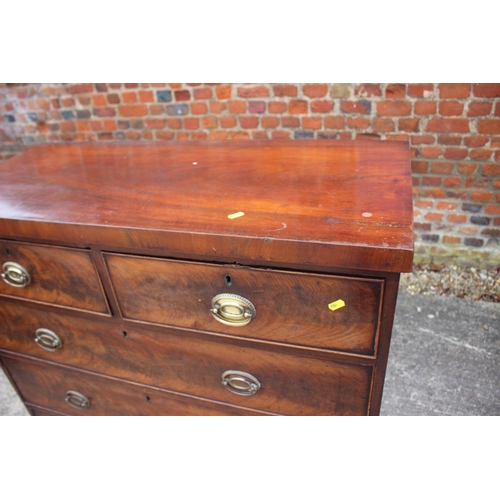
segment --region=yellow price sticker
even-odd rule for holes
[[[334,311],[341,308],[345,306],[345,302],[341,299],[340,299],[336,301],[329,304],[328,303],[328,308],[333,311]]]

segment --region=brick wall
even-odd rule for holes
[[[500,84],[112,84],[0,84],[0,161],[10,157],[35,144],[66,141],[230,139],[316,139],[400,140],[409,141],[411,147],[415,210],[416,260],[492,267],[500,263]]]

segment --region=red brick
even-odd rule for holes
[[[90,130],[89,122],[87,121],[78,120],[76,123],[76,128],[78,132],[89,132]]]
[[[409,83],[407,92],[408,96],[413,97],[421,98],[425,97],[424,92],[433,92],[433,85],[431,84],[410,84]]]
[[[272,134],[272,139],[289,139],[290,137],[290,136],[289,132],[285,131],[273,131]]]
[[[175,90],[174,92],[175,100],[178,102],[189,101],[191,98],[191,94],[189,90]]]
[[[483,83],[479,84],[473,84],[473,90],[475,97],[492,98],[496,98],[500,97],[500,84],[496,83]]]
[[[308,109],[308,105],[307,101],[303,100],[294,100],[289,102],[289,113],[294,114],[302,114],[307,113]]]
[[[472,117],[479,116],[489,115],[491,112],[493,102],[470,102],[469,105],[467,115]]]
[[[274,95],[278,97],[286,97],[284,96],[293,97],[297,97],[298,93],[297,86],[293,85],[274,85],[273,88]]]
[[[459,237],[453,236],[443,235],[442,240],[444,244],[460,244],[461,242],[461,238]]]
[[[457,170],[459,174],[466,175],[471,175],[476,171],[478,166],[477,164],[473,164],[462,162],[461,161],[458,165]]]
[[[442,221],[444,215],[440,213],[430,212],[424,216],[425,221],[426,220],[435,221]]]
[[[267,131],[258,130],[256,131],[252,131],[252,139],[269,139]]]
[[[207,87],[203,88],[193,90],[194,99],[200,100],[207,99],[211,99],[212,97],[212,89]]]
[[[457,101],[443,101],[439,103],[439,113],[444,116],[457,116],[463,114],[464,104]]]
[[[119,106],[119,111],[121,115],[122,116],[126,117],[143,116],[147,115],[148,111],[147,106],[143,104],[136,104],[138,105]]]
[[[38,108],[46,111],[50,109],[50,101],[46,99],[37,99],[36,102]]]
[[[121,102],[118,94],[108,94],[107,97],[108,103],[111,104],[118,104]]]
[[[480,134],[492,134],[496,135],[500,134],[500,119],[487,119],[485,120],[480,120],[478,124],[477,129]]]
[[[287,108],[287,104],[284,102],[269,102],[268,105],[268,109],[269,113],[281,113],[285,112]]]
[[[214,130],[209,133],[209,138],[212,139],[218,140],[221,139],[228,139],[229,137],[229,132],[226,131]]]
[[[427,173],[428,171],[428,162],[424,161],[412,160],[411,163],[411,169],[413,173]]]
[[[171,89],[178,89],[182,88],[182,84],[180,83],[170,83],[167,85],[169,85]]]
[[[409,140],[409,136],[406,134],[387,134],[386,139],[389,140],[403,141],[408,142]]]
[[[200,83],[188,83],[185,85],[193,87],[197,86],[199,86],[202,84]]]
[[[125,88],[129,89],[138,88],[138,83],[126,83],[124,84]]]
[[[500,204],[498,205],[488,205],[485,209],[485,213],[491,215],[496,215],[500,214]],[[495,225],[498,225],[498,223],[495,223]]]
[[[438,144],[447,145],[452,145],[456,146],[460,145],[462,140],[462,136],[438,135]]]
[[[90,105],[91,103],[91,96],[87,95],[79,95],[77,98],[79,103],[85,106]]]
[[[482,170],[482,175],[490,177],[491,176],[500,176],[500,164],[486,164],[488,165],[483,165]]]
[[[386,87],[385,96],[388,99],[404,99],[406,95],[406,85],[402,84],[391,84]]]
[[[264,113],[266,109],[266,103],[263,101],[249,101],[248,105],[248,109],[250,113]]]
[[[443,201],[438,201],[436,207],[439,210],[454,210],[457,208],[458,204],[453,202]]]
[[[469,152],[469,155],[470,159],[480,161],[486,161],[490,159],[493,152],[493,151],[486,149],[474,149]]]
[[[231,128],[235,127],[237,123],[236,121],[236,117],[232,116],[224,116],[220,118],[220,126],[223,128]]]
[[[496,116],[500,116],[500,102],[497,102],[496,106],[495,104],[495,108],[494,115]]]
[[[245,129],[250,129],[257,128],[259,123],[259,121],[258,117],[254,116],[240,116],[239,119],[241,127]]]
[[[145,121],[145,126],[149,129],[161,129],[165,127],[165,123],[166,123],[164,119],[148,119],[146,120]]]
[[[477,234],[478,231],[479,230],[475,227],[462,226],[458,228],[458,232],[462,234]]]
[[[377,114],[381,116],[405,116],[410,114],[411,110],[411,103],[406,101],[390,101],[386,102],[381,102],[377,103]]]
[[[180,130],[177,134],[176,139],[179,140],[188,140],[189,138],[189,133],[187,132],[182,132]]]
[[[245,113],[246,111],[246,101],[229,101],[229,109],[230,113],[237,114]]]
[[[445,193],[444,190],[440,189],[428,189],[425,191],[425,195],[426,197],[439,198],[443,198],[445,197]]]
[[[300,124],[299,118],[294,116],[283,116],[282,119],[282,126],[285,127],[298,127]]]
[[[122,99],[124,103],[128,103],[128,104],[137,102],[137,96],[136,92],[124,92],[120,95],[122,95]]]
[[[488,187],[490,183],[490,179],[474,176],[476,177],[470,177],[466,178],[465,183],[465,187],[468,188],[472,187],[481,188],[486,188]]]
[[[106,106],[107,104],[105,96],[102,94],[94,94],[92,97],[93,106],[97,106],[95,107],[102,106]]]
[[[207,129],[213,129],[218,127],[218,121],[216,117],[214,116],[207,116],[202,118],[201,123],[202,128]]]
[[[472,192],[471,191],[470,197],[471,201],[480,202],[491,202],[493,198],[493,194],[488,192],[476,191]]]
[[[436,158],[439,157],[442,153],[442,149],[438,147],[422,147],[424,148],[420,148],[420,155],[424,157],[432,158]]]
[[[433,208],[434,206],[434,201],[430,200],[425,200],[416,198],[414,202],[414,205],[421,208]]]
[[[149,110],[151,115],[159,115],[164,113],[164,106],[160,104],[153,104],[149,106]]]
[[[65,121],[61,123],[60,126],[62,132],[75,132],[75,125],[74,121]]]
[[[468,150],[463,148],[447,148],[444,153],[444,157],[448,159],[453,159],[458,160],[466,158],[468,153]]]
[[[364,129],[369,127],[370,123],[370,122],[367,118],[361,117],[354,118],[350,117],[348,117],[347,121],[347,125],[349,128]]]
[[[325,84],[305,84],[302,89],[304,94],[308,97],[313,98],[318,98],[326,96],[326,95],[328,91],[328,86]]]
[[[367,101],[342,101],[341,106],[341,110],[346,113],[365,114],[369,114],[370,110],[370,103]]]
[[[200,124],[199,122],[199,118],[192,117],[188,117],[183,119],[184,123],[184,128],[187,130],[194,130],[198,129]]]
[[[380,96],[382,95],[381,88],[379,84],[362,84],[358,86],[357,86],[355,90],[355,95],[362,97]]]
[[[305,129],[311,129],[316,130],[321,129],[322,125],[322,118],[320,117],[303,117],[302,120],[302,127]]]
[[[223,101],[213,101],[211,102],[210,103],[210,112],[215,114],[219,114],[223,112],[227,107],[227,103]]]
[[[356,140],[380,140],[381,137],[377,134],[371,133],[357,133],[355,137]]]
[[[98,134],[98,140],[100,141],[109,140],[113,140],[113,134],[110,132],[102,132]]]
[[[117,126],[115,121],[113,120],[104,120],[103,123],[103,129],[107,131],[113,131],[117,129]]]
[[[251,87],[238,87],[237,92],[238,96],[247,98],[264,97],[269,97],[269,89],[264,86],[253,86]]]
[[[108,84],[109,86],[109,88],[117,90],[118,89],[120,89],[122,84],[120,83],[112,83]]]
[[[206,140],[208,137],[207,133],[203,132],[192,132],[191,138],[194,140]]]
[[[216,93],[217,99],[222,100],[228,99],[231,98],[232,86],[230,85],[224,85],[222,86],[216,87]]]
[[[433,101],[420,101],[415,103],[415,114],[418,115],[431,115],[436,113],[437,107],[437,103]]]
[[[440,186],[442,182],[442,181],[441,177],[428,176],[424,176],[422,179],[422,185],[427,186]]]
[[[164,83],[151,83],[151,87],[158,88],[163,88],[167,85]]]
[[[138,132],[132,131],[127,131],[125,135],[127,140],[138,140],[142,137],[141,136]],[[160,134],[162,134],[162,132],[157,132],[157,137],[160,138],[161,138]],[[173,132],[172,135],[173,137]]]
[[[391,119],[374,118],[372,125],[372,130],[375,132],[390,132],[394,131],[395,128],[394,121]]]
[[[190,107],[191,109],[191,113],[194,114],[206,114],[207,112],[207,107],[206,103],[202,102],[197,102],[195,103],[191,103]]]
[[[411,141],[412,145],[429,144],[433,144],[435,140],[434,136],[429,136],[420,135],[416,136],[411,136]]]
[[[101,130],[102,130],[102,122],[100,121],[92,121],[88,123],[90,123],[90,127],[92,131],[97,132]]]
[[[470,93],[470,89],[471,85],[467,83],[452,83],[450,84],[439,84],[439,88],[440,96],[443,99],[453,98],[457,99],[461,99],[469,97]]]
[[[93,110],[93,114],[96,116],[101,117],[111,117],[115,116],[116,112],[114,108],[106,107],[102,107],[104,108],[97,108]]]
[[[410,119],[399,119],[398,124],[399,131],[412,132],[418,132],[419,130],[420,120],[417,118],[412,118]]]
[[[432,164],[431,168],[431,172],[437,174],[445,174],[449,175],[452,171],[455,164],[451,162],[435,161]]]
[[[263,128],[275,128],[279,125],[279,121],[278,117],[272,116],[266,116],[262,118],[261,123]]]
[[[142,90],[140,91],[139,92],[139,96],[140,102],[145,103],[154,102],[154,95],[152,91],[146,90]]]
[[[457,118],[432,118],[428,123],[426,130],[431,132],[446,133],[469,133],[469,122],[467,119]]]
[[[325,128],[330,129],[336,129],[340,130],[344,129],[345,124],[345,120],[344,117],[340,116],[327,116],[324,120],[324,124]],[[349,136],[350,138],[350,133]]]
[[[330,112],[333,108],[333,103],[332,101],[320,100],[315,100],[311,102],[311,110],[312,112],[321,113],[326,113]]]
[[[466,216],[461,214],[451,214],[447,215],[447,220],[451,221],[449,222],[462,223],[466,221]]]
[[[179,129],[182,127],[182,123],[180,119],[178,118],[171,118],[166,120],[167,124],[168,127],[172,129]]]
[[[496,162],[500,162],[500,151],[496,151],[495,154],[494,159]]]
[[[94,90],[93,84],[89,83],[86,83],[82,84],[75,84],[69,85],[69,90],[71,94],[90,93],[92,93]]]

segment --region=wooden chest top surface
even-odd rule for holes
[[[173,246],[171,251],[210,257],[225,256],[281,263],[327,265],[331,266],[395,272],[411,271],[413,248],[413,220],[409,147],[404,142],[294,140],[290,141],[195,141],[187,142],[54,144],[36,147],[3,163],[0,167],[0,236],[13,238],[34,237],[42,241],[81,240],[87,243],[125,248],[127,242],[135,249]],[[242,211],[244,216],[231,219],[227,216]],[[215,247],[225,237],[224,247]],[[70,230],[78,226],[78,235]]]

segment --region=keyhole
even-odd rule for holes
[[[151,402],[151,398],[148,396],[146,396],[146,398],[147,402]]]
[[[8,256],[10,256],[11,255],[9,249],[5,249]]]
[[[224,277],[225,282],[227,286],[232,286],[232,279],[230,275],[229,274],[225,274]]]
[[[126,331],[122,331],[122,334],[124,338],[128,338],[128,335]]]

